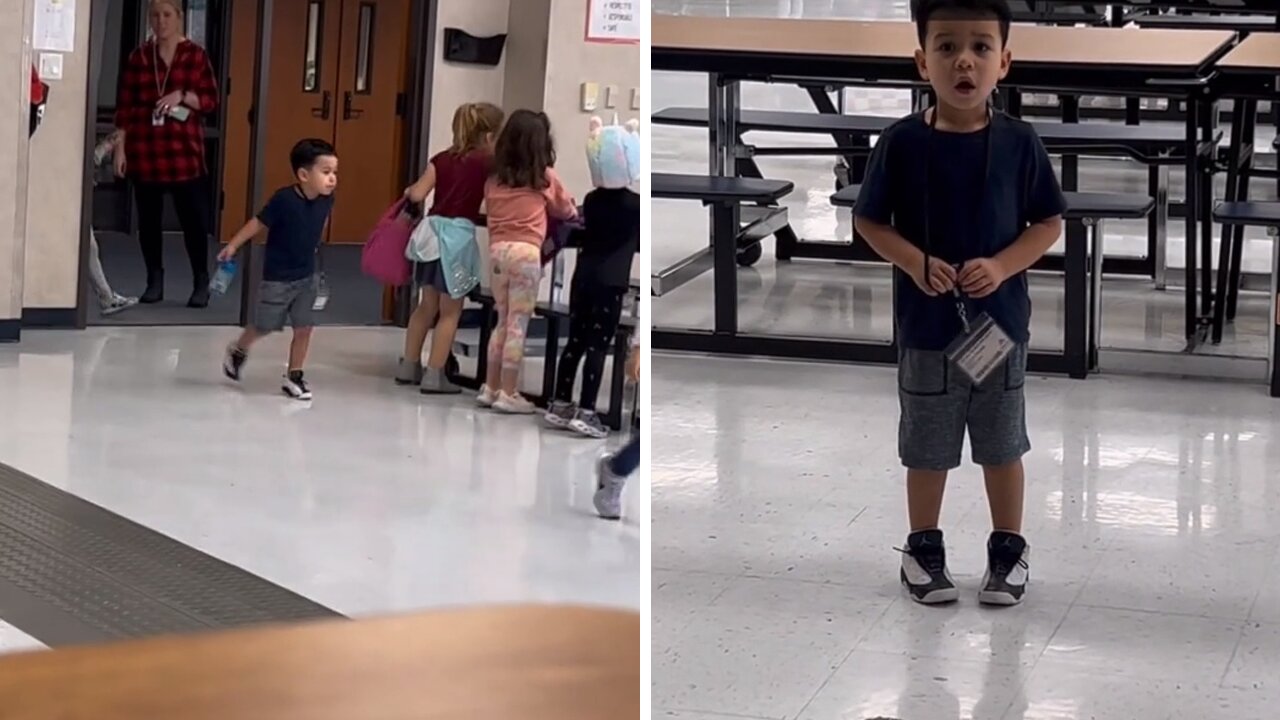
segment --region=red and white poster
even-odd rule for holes
[[[587,0],[586,42],[625,44],[639,44],[641,35],[640,22],[641,0]]]

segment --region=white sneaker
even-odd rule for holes
[[[625,483],[625,478],[615,475],[610,468],[611,456],[606,456],[597,461],[597,489],[593,496],[593,502],[598,514],[602,519],[617,520],[621,518],[621,496]]]
[[[110,316],[130,308],[138,304],[138,299],[134,297],[127,297],[116,293],[110,299],[100,303],[100,311],[102,316]]]
[[[304,401],[309,401],[313,398],[312,393],[305,379],[302,371],[295,370],[288,373],[283,377],[282,386],[282,391],[288,396],[297,400]]]
[[[512,396],[500,391],[492,406],[494,410],[504,413],[526,415],[535,413],[537,409],[535,405],[519,394]]]
[[[478,395],[476,397],[476,401],[478,405],[485,408],[492,408],[498,398],[498,393],[492,390],[486,385],[482,385]]]

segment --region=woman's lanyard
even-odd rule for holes
[[[931,190],[933,154],[938,112],[936,105],[929,120],[926,150],[924,186],[925,226],[925,283],[929,282],[929,263],[932,258],[934,248],[931,218],[932,213]],[[975,207],[972,227],[976,230],[982,219],[989,182],[989,176],[992,157],[991,126],[994,121],[993,111],[987,106],[987,124],[983,131],[984,161],[978,202]],[[958,315],[966,335],[971,331],[966,301],[957,284],[952,290]]]
[[[177,58],[177,48],[175,47],[173,62],[167,63],[163,80],[161,79],[159,70],[160,56],[158,45],[160,41],[156,40],[153,43],[153,75],[157,90],[157,95],[158,99],[162,99],[165,94],[173,65]]]

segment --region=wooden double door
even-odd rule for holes
[[[361,243],[390,203],[401,193],[406,159],[404,141],[407,116],[408,41],[411,23],[411,0],[274,0],[269,51],[269,99],[264,113],[253,113],[253,72],[258,0],[235,0],[228,104],[227,173],[224,178],[223,239],[231,237],[247,215],[245,204],[250,164],[249,121],[254,119],[265,131],[265,195],[292,182],[289,151],[297,141],[306,138],[324,139],[335,145],[339,158],[339,183],[328,241],[334,243]]]

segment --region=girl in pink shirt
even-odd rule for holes
[[[517,109],[509,118],[497,142],[494,161],[494,174],[486,184],[485,198],[490,244],[491,289],[498,313],[498,323],[489,345],[487,375],[477,399],[480,405],[513,414],[532,414],[536,408],[519,393],[519,385],[527,326],[534,312],[542,276],[541,248],[547,233],[548,217],[566,220],[576,217],[576,203],[554,172],[555,153],[549,120],[545,113]]]

